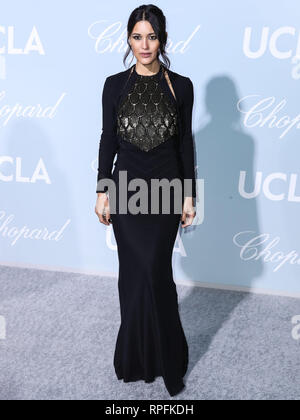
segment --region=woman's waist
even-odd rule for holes
[[[159,154],[160,155],[166,153],[171,153],[175,155],[179,152],[179,139],[177,134],[176,134],[166,139],[147,139],[147,141],[136,139],[123,138],[119,135],[118,143],[119,145],[119,154],[135,154],[146,159]]]
[[[143,177],[147,178],[163,176],[167,177],[180,176],[181,172],[181,162],[178,144],[178,136],[174,135],[163,142],[147,151],[143,150],[135,144],[122,138],[119,139],[119,148],[114,170],[114,173],[121,170],[126,170],[131,177]]]
[[[129,178],[136,177],[148,178],[159,177],[178,177],[182,175],[182,163],[178,155],[160,156],[156,158],[150,159],[141,158],[137,157],[130,157],[125,154],[120,153],[116,161],[114,166],[113,173],[116,174],[121,171],[127,171]]]

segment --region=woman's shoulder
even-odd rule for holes
[[[127,70],[115,73],[106,76],[106,78],[104,82],[104,90],[106,90],[111,98],[111,99],[115,100],[122,87],[123,86],[127,76],[126,75],[128,74],[128,70]]]
[[[107,76],[106,78],[108,81],[112,81],[115,82],[119,80],[123,80],[129,73],[130,69],[129,69],[115,73],[112,74]]]
[[[167,70],[172,76],[182,80],[184,79],[188,79],[188,77],[181,74],[170,69],[167,69]]]
[[[174,71],[171,71],[169,68],[168,71],[172,84],[174,84],[177,91],[178,97],[179,95],[179,100],[183,100],[185,98],[189,99],[193,96],[194,88],[192,80],[189,77]]]
[[[190,78],[190,77],[184,75],[169,69],[167,70],[169,74],[171,79],[180,87],[184,89],[189,89],[193,87],[193,84]]]

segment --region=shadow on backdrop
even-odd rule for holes
[[[252,287],[254,279],[262,276],[263,266],[261,259],[244,261],[240,256],[241,248],[234,243],[234,236],[239,234],[238,243],[243,244],[260,234],[256,199],[247,199],[242,197],[239,192],[240,171],[246,171],[245,192],[254,191],[254,172],[253,168],[255,151],[253,138],[244,132],[240,120],[240,112],[237,107],[239,97],[236,86],[232,79],[226,76],[213,77],[206,86],[205,107],[210,119],[196,134],[195,148],[196,178],[204,180],[204,219],[202,224],[188,227],[186,232],[180,228],[180,233],[187,256],[180,259],[181,270],[190,281],[227,285]],[[214,336],[228,318],[233,310],[246,295],[240,292],[229,292],[192,287],[180,303],[180,310],[183,324],[190,347],[190,361],[187,376],[205,352]],[[228,292],[228,299],[224,303],[224,297]],[[258,245],[257,252],[261,250]]]

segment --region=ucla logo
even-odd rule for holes
[[[18,37],[14,26],[10,26],[6,27],[0,25],[0,37],[1,41],[0,46],[0,80],[6,79],[6,66],[5,55],[27,55],[33,52],[36,52],[41,55],[45,55],[45,51],[36,27],[34,26],[31,31],[26,38],[20,41],[20,37]]]
[[[284,60],[290,59],[294,66],[292,69],[292,78],[296,80],[300,79],[300,35],[297,28],[290,26],[283,26],[271,31],[270,27],[263,27],[260,35],[258,35],[258,41],[255,36],[255,42],[252,38],[253,27],[247,27],[245,28],[243,44],[243,51],[246,57],[253,59],[257,59],[262,57],[269,52],[275,59]],[[282,42],[286,43],[288,39],[289,47],[287,48],[279,47]]]

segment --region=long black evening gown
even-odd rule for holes
[[[151,178],[183,179],[183,175],[179,150],[178,108],[174,96],[162,88],[163,70],[162,64],[158,73],[150,76],[138,75],[134,66],[123,91],[112,121],[111,132],[118,144],[118,157],[111,177],[116,183],[116,214],[111,213],[112,225],[118,249],[119,269],[118,285],[121,317],[121,324],[118,332],[114,356],[114,366],[117,377],[125,382],[141,380],[152,382],[158,376],[162,376],[169,394],[173,396],[182,390],[184,386],[183,380],[188,364],[188,346],[179,315],[177,293],[172,270],[172,254],[182,214],[175,214],[171,187],[171,214],[161,214],[161,200],[158,214],[150,214],[151,205],[150,182]],[[134,178],[142,178],[147,182],[149,193],[148,214],[122,214],[118,213],[119,197],[119,172],[127,170],[127,183]],[[137,191],[127,191],[128,200]],[[105,108],[105,99],[108,95],[108,86],[103,95]],[[107,111],[103,110],[104,119],[108,120]],[[101,150],[105,158],[105,147]],[[182,193],[181,204],[184,197]]]

